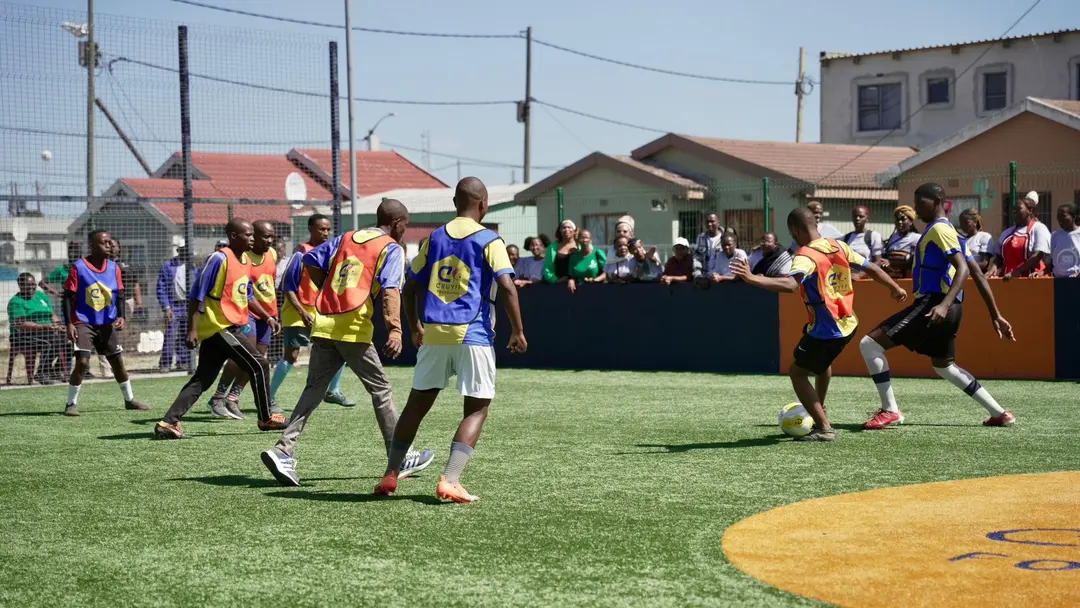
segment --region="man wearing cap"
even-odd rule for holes
[[[690,252],[690,245],[688,240],[683,237],[678,237],[675,241],[673,247],[674,254],[667,262],[664,268],[664,272],[660,280],[665,285],[670,285],[673,283],[690,281],[692,279],[695,269],[695,261]]]
[[[187,249],[186,244],[182,243],[176,248],[177,255],[165,262],[160,271],[156,289],[157,300],[163,311],[167,328],[158,367],[163,371],[168,371],[175,363],[178,368],[187,368],[189,353],[185,344],[187,331],[186,322],[186,297],[177,290],[178,271],[184,273],[184,280],[186,285],[186,269],[184,265]]]
[[[986,274],[992,277],[997,276],[1006,280],[1019,277],[1026,277],[1035,272],[1041,273],[1045,270],[1044,257],[1051,255],[1051,234],[1048,228],[1036,218],[1036,210],[1039,200],[1037,192],[1031,190],[1014,208],[1014,225],[1004,230],[1000,236],[995,253],[995,258],[990,264]]]

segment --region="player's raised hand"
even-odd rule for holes
[[[1012,326],[1004,317],[1000,317],[992,320],[993,326],[999,338],[1004,338],[1014,342],[1016,341]]]
[[[523,333],[515,333],[511,335],[508,345],[509,351],[516,353],[524,353],[527,349],[527,341]]]
[[[124,317],[119,317],[113,322],[113,327],[118,330],[124,330],[126,326],[126,321]]]
[[[401,354],[403,347],[399,332],[397,335],[391,335],[387,340],[383,350],[383,354],[390,359],[396,359]]]

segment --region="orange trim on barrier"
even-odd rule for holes
[[[1017,343],[999,340],[993,330],[987,309],[970,278],[964,289],[964,317],[957,340],[956,363],[978,378],[1055,379],[1055,343],[1054,281],[1046,279],[1016,279],[1008,282],[997,280],[990,281],[999,309],[1012,325],[1017,336]],[[904,307],[891,299],[886,288],[870,281],[858,281],[855,285],[855,310],[860,322],[855,339],[833,363],[833,374],[865,376],[867,371],[858,347],[858,341],[880,323]],[[798,294],[780,295],[780,368],[783,373],[787,372],[793,360],[793,352],[807,320],[806,308]],[[892,375],[914,377],[936,377],[928,358],[911,352],[900,346],[887,352]],[[912,280],[905,279],[897,282],[911,294]]]

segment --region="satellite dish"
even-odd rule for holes
[[[29,225],[26,219],[19,217],[13,219],[12,228],[12,234],[15,241],[21,243],[25,242],[28,237],[29,231]]]
[[[306,184],[300,173],[292,172],[287,177],[285,181],[285,194],[286,200],[293,201],[307,201],[307,191]]]

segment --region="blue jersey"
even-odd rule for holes
[[[957,232],[948,219],[941,218],[929,224],[920,238],[916,247],[913,271],[913,291],[917,297],[936,293],[943,294],[949,292],[956,271],[950,260],[951,255],[959,252],[966,258],[966,250],[961,243]],[[957,296],[958,301],[962,301],[962,293]]]
[[[72,263],[65,289],[75,295],[74,322],[95,326],[113,323],[118,317],[117,292],[123,289],[119,267],[111,260],[106,260],[103,268],[96,268],[91,265],[88,258],[81,258]]]

